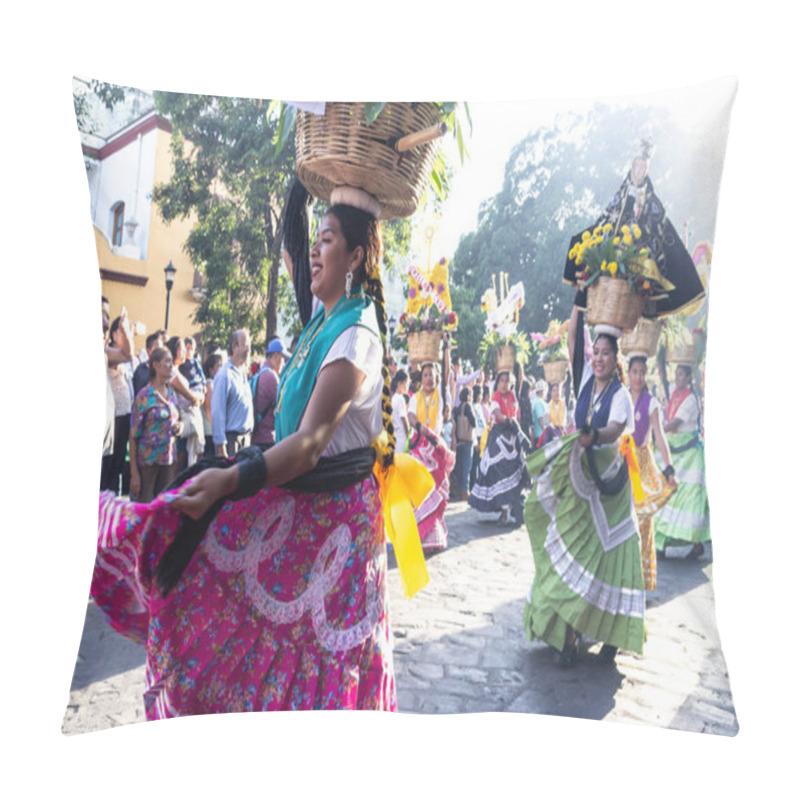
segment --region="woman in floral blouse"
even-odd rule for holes
[[[139,502],[148,503],[167,486],[173,477],[176,463],[176,445],[175,438],[180,432],[181,426],[176,394],[171,386],[173,362],[170,352],[163,348],[156,348],[149,357],[149,383],[137,394],[133,408],[130,437],[131,495]]]

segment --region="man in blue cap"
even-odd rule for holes
[[[253,403],[256,422],[251,443],[266,447],[273,445],[275,441],[275,422],[274,415],[279,377],[281,371],[290,354],[285,348],[280,339],[276,337],[271,340],[267,347],[265,360],[259,373],[252,379],[253,393]]]

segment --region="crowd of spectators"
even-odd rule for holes
[[[233,457],[238,450],[253,443],[266,448],[275,443],[275,409],[279,376],[291,353],[276,336],[267,345],[263,360],[251,359],[251,340],[248,330],[232,331],[226,352],[213,347],[201,364],[196,340],[159,330],[146,336],[143,350],[135,354],[133,327],[124,309],[110,322],[107,300],[103,297],[103,326],[107,374],[107,421],[102,460],[100,489],[129,495],[142,502],[149,501],[182,470],[204,455]],[[466,500],[473,486],[492,423],[491,407],[496,375],[483,369],[463,371],[459,358],[454,356],[443,393],[442,438],[457,458],[450,493],[451,500]],[[541,379],[531,385],[519,364],[513,372],[512,386],[519,408],[519,427],[535,447],[547,440],[554,429],[562,433],[570,428],[572,410],[562,398],[570,395],[563,385],[549,386]],[[389,360],[394,428],[399,452],[406,452],[412,432],[408,416],[408,400],[419,390],[420,372],[400,369],[393,355]]]

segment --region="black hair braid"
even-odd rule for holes
[[[295,179],[288,196],[284,210],[282,231],[285,248],[292,262],[292,279],[300,316],[304,327],[311,318],[313,299],[310,286],[309,208],[313,200],[299,179]]]
[[[387,335],[387,321],[382,282],[379,277],[367,278],[365,288],[367,293],[375,301],[379,328],[381,332],[384,344],[384,353],[382,367],[383,385],[381,402],[382,410],[383,427],[388,437],[388,444],[383,457],[383,467],[387,468],[393,463],[396,441],[392,417],[391,384],[386,343]]]

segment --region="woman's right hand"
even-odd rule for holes
[[[133,471],[131,472],[129,490],[131,498],[135,499],[139,496],[141,488],[141,481],[140,476],[138,472],[134,473]]]
[[[193,519],[200,519],[217,500],[230,494],[235,490],[238,476],[235,468],[222,469],[218,468],[211,468],[202,472],[182,487],[178,496],[172,503],[175,508]]]

